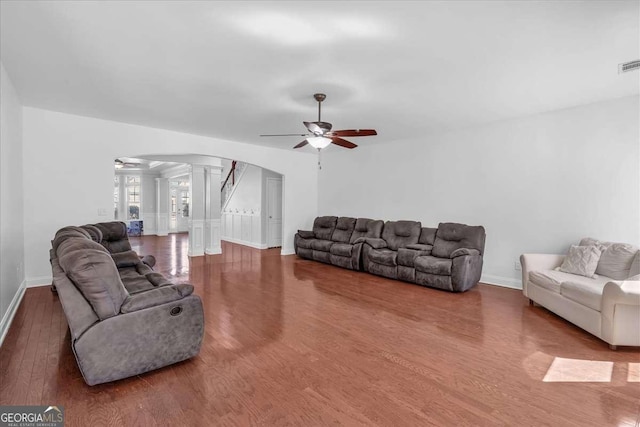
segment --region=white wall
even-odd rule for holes
[[[230,198],[225,210],[230,211],[248,212],[253,211],[259,214],[261,207],[262,195],[261,190],[263,177],[262,168],[248,164],[246,169],[243,173],[241,180],[237,182],[231,198]],[[236,173],[236,179],[238,178]]]
[[[97,215],[98,208],[112,212],[113,194],[113,158],[125,155],[132,157],[157,154],[200,154],[234,159],[265,167],[286,175],[285,199],[292,202],[285,205],[283,253],[293,253],[293,237],[298,228],[309,227],[317,212],[317,173],[314,156],[310,154],[269,148],[194,135],[25,107],[23,113],[25,225],[25,269],[28,280],[32,282],[47,282],[51,274],[48,258],[50,241],[56,231],[63,226],[108,220]]]
[[[14,312],[24,289],[24,231],[22,147],[22,106],[11,81],[2,64],[0,62],[0,320],[0,343],[9,323],[9,319]],[[49,255],[45,255],[47,261]]]
[[[487,234],[483,280],[510,286],[520,286],[520,273],[513,268],[519,254],[527,252],[561,253],[585,235],[600,239],[640,244],[640,169],[639,96],[633,96],[610,101],[436,135],[416,135],[414,140],[368,146],[364,138],[357,150],[328,150],[323,157],[323,168],[319,174],[319,215],[363,216],[388,220],[401,219],[421,220],[424,226],[437,226],[438,222],[458,222],[485,226]],[[392,138],[382,132],[379,138]]]

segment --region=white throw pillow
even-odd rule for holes
[[[586,246],[580,246],[572,245],[569,250],[568,253],[559,269],[561,271],[568,273],[575,274],[591,278],[593,278],[600,258],[602,253],[598,246],[594,245]]]
[[[636,255],[638,249],[630,244],[614,243],[605,250],[603,251],[596,270],[596,273],[616,280],[623,280],[629,277],[630,269]]]

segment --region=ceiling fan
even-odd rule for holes
[[[115,159],[114,164],[115,162],[115,167],[116,169],[129,168],[136,168],[140,166],[140,163],[134,162],[123,161],[122,159]]]
[[[304,134],[297,133],[295,134],[277,134],[259,135],[262,137],[285,136],[302,136],[307,138],[292,148],[300,148],[308,144],[319,150],[326,147],[331,143],[345,148],[354,149],[357,145],[341,137],[350,137],[373,136],[378,133],[373,129],[332,130],[332,124],[321,120],[321,103],[326,99],[326,95],[322,93],[317,93],[313,95],[318,104],[318,120],[314,122],[308,122],[304,121],[303,123],[310,133]]]

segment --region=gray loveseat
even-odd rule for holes
[[[367,234],[351,236],[350,241],[353,246],[360,246],[360,250],[352,252],[352,259],[348,268],[431,287],[456,292],[463,292],[477,284],[480,279],[482,269],[485,240],[485,232],[484,227],[453,223],[440,223],[438,228],[423,228],[418,221],[388,221],[381,227],[377,226]],[[314,221],[313,231],[299,231],[295,238],[294,245],[299,256],[344,267],[339,258],[332,258],[333,246],[339,243],[332,237],[338,229],[338,223],[347,223],[349,218],[319,217]],[[367,220],[381,225],[381,221]],[[361,259],[357,260],[353,257],[360,255]]]
[[[130,250],[116,251],[111,254],[102,243],[101,224],[90,226],[61,228],[55,235],[50,253],[54,285],[57,290],[70,330],[73,350],[80,370],[87,384],[93,385],[125,378],[163,367],[195,356],[200,350],[204,329],[203,307],[199,297],[192,294],[193,286],[189,284],[173,284],[142,261],[136,253]],[[106,228],[117,228],[115,224]]]

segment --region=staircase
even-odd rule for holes
[[[228,202],[243,174],[246,169],[247,165],[246,163],[233,160],[231,164],[231,168],[225,179],[222,184],[221,189],[221,209],[223,212],[228,203]]]

